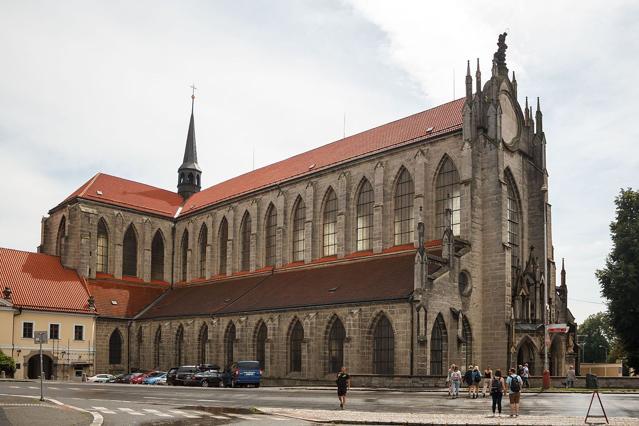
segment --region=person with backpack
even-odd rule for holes
[[[482,376],[478,366],[475,366],[472,373],[472,380],[473,382],[471,386],[471,398],[476,399],[478,398],[479,383],[480,385],[482,378]]]
[[[483,386],[482,391],[483,397],[486,397],[486,393],[487,389],[490,391],[489,387],[490,387],[492,383],[491,381],[493,373],[493,372],[489,365],[484,371],[483,378],[484,376],[483,382]]]
[[[459,367],[455,365],[453,365],[453,371],[451,374],[452,399],[456,399],[459,395],[459,389],[461,384],[462,378],[461,372],[459,371]]]
[[[492,398],[492,414],[494,418],[495,416],[496,407],[498,410],[498,416],[501,417],[502,407],[502,399],[503,395],[506,390],[506,385],[502,376],[501,370],[497,369],[493,377],[490,382],[490,387],[489,391]]]
[[[463,377],[464,384],[468,387],[469,394],[469,398],[473,398],[473,383],[474,385],[473,376],[473,366],[469,365]]]
[[[512,367],[509,371],[509,375],[506,382],[507,390],[508,388],[510,406],[511,412],[510,417],[518,417],[519,413],[521,391],[523,382],[520,376],[516,374],[516,370]]]
[[[521,375],[523,382],[523,386],[524,388],[528,388],[530,387],[529,382],[529,370],[528,363],[524,363],[522,370],[523,370]]]

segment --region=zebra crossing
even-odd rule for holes
[[[255,415],[231,413],[219,413],[213,414],[204,412],[196,411],[173,409],[163,409],[165,410],[145,408],[137,410],[129,407],[121,407],[109,408],[102,406],[92,406],[88,411],[93,411],[108,415],[116,415],[145,416],[152,418],[186,418],[190,419],[207,418],[212,418],[220,420],[240,420],[259,421],[265,419],[266,415]],[[281,421],[287,421],[288,419],[275,416],[268,416],[268,420]]]

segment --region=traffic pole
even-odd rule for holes
[[[44,401],[43,392],[43,377],[44,373],[43,368],[43,360],[42,347],[42,343],[40,340],[40,371],[40,389],[41,393],[40,397],[40,401]]]

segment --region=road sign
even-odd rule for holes
[[[549,333],[568,333],[569,330],[569,326],[565,323],[561,323],[563,324],[551,324],[547,325],[547,328]]]
[[[45,331],[35,331],[34,334],[34,340],[35,344],[46,344],[48,341],[47,332]]]

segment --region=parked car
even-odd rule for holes
[[[164,379],[164,384],[166,384],[166,379],[167,373],[165,372],[155,371],[146,377],[142,382],[144,384],[150,385],[157,384],[159,380]]]
[[[205,371],[201,371],[194,374],[189,378],[184,381],[184,385],[188,386],[217,387],[221,386],[222,380],[222,375],[219,370],[209,370]]]
[[[120,374],[114,377],[115,378],[108,382],[111,383],[128,383],[133,373],[123,373],[125,374]]]
[[[97,375],[87,378],[87,382],[102,383],[106,383],[115,378],[116,377],[110,374],[97,374]]]
[[[197,365],[188,365],[186,366],[181,366],[177,369],[175,378],[173,384],[177,386],[183,385],[190,380],[192,376],[200,371]]]
[[[224,387],[235,387],[252,385],[259,388],[262,374],[263,373],[261,369],[258,361],[241,361],[234,363],[227,369],[223,375]]]
[[[138,372],[138,374],[130,378],[129,381],[130,384],[141,384],[144,379],[150,374],[154,371],[148,371],[146,372]]]
[[[167,374],[165,374],[163,375],[158,377],[156,381],[152,384],[159,385],[167,385]]]
[[[176,385],[175,381],[178,369],[178,367],[174,367],[169,369],[167,373],[166,384],[169,385]]]

